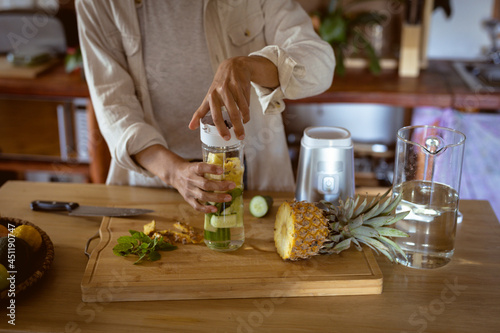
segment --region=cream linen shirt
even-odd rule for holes
[[[314,31],[309,17],[297,3],[291,0],[204,0],[204,27],[212,67],[214,74],[222,60],[236,56],[259,55],[271,60],[278,68],[280,86],[273,90],[261,87],[253,83],[250,102],[251,121],[245,125],[245,158],[247,169],[247,186],[249,190],[294,191],[295,186],[281,114],[285,107],[284,99],[298,99],[318,94],[329,88],[332,82],[335,60],[332,48],[318,37]],[[119,185],[166,186],[161,180],[139,166],[130,156],[156,143],[169,148],[153,112],[147,82],[142,50],[140,30],[136,9],[143,2],[136,0],[77,0],[76,5],[78,15],[80,42],[84,59],[85,72],[93,104],[101,131],[109,147],[112,158],[107,183]]]

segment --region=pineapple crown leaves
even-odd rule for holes
[[[358,250],[361,250],[361,244],[364,244],[372,249],[377,253],[382,253],[392,262],[398,253],[404,256],[402,249],[393,241],[388,237],[409,237],[405,232],[388,226],[393,224],[407,216],[409,212],[393,213],[402,198],[401,194],[393,198],[386,198],[391,191],[389,188],[382,196],[378,195],[369,202],[367,197],[360,203],[361,197],[352,198],[348,197],[344,203],[341,199],[338,206],[326,201],[321,201],[319,204],[329,222],[328,224],[330,233],[329,239],[323,245],[321,253],[339,253],[349,248],[353,243]]]

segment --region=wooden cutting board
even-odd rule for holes
[[[29,66],[15,66],[9,62],[5,56],[0,56],[0,78],[14,78],[31,79],[36,77],[53,66],[59,62],[59,59],[54,59],[47,62],[39,65]]]
[[[160,261],[132,265],[138,257],[120,257],[113,254],[112,249],[117,243],[118,237],[128,235],[130,229],[142,231],[143,225],[154,219],[159,230],[166,229],[175,230],[173,224],[177,221],[184,221],[202,231],[203,225],[203,215],[195,211],[183,201],[168,203],[144,205],[140,208],[155,209],[155,213],[133,218],[104,217],[100,229],[100,241],[91,254],[81,285],[83,302],[136,301],[194,299],[206,299],[315,296],[378,294],[382,292],[383,276],[371,251],[367,249],[360,251],[350,249],[338,255],[317,256],[310,259],[295,262],[283,261],[276,253],[273,237],[274,219],[278,207],[284,200],[275,200],[273,208],[267,217],[259,219],[251,216],[248,210],[248,199],[245,199],[245,241],[243,247],[233,252],[219,252],[208,249],[204,244],[180,244],[175,251],[163,252]]]

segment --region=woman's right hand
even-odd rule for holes
[[[241,56],[227,59],[220,64],[216,72],[212,83],[201,105],[194,113],[188,128],[193,130],[198,128],[200,120],[210,111],[216,127],[220,135],[226,140],[230,140],[230,134],[228,129],[224,122],[221,107],[225,106],[234,128],[234,133],[239,140],[243,140],[245,135],[243,124],[250,120],[250,113],[249,106],[251,90],[251,81],[267,88],[274,89],[279,86],[279,79],[278,70],[274,63],[266,58],[259,56]]]
[[[218,192],[225,192],[235,188],[235,183],[228,181],[218,181],[210,180],[205,178],[205,173],[220,175],[223,171],[221,166],[200,162],[189,162],[160,145],[153,145],[133,156],[134,160],[141,166],[160,178],[163,182],[176,188],[183,197],[185,201],[191,205],[195,210],[205,213],[212,213],[217,211],[217,207],[210,205],[205,205],[205,202],[228,202],[232,200],[231,195],[226,193],[215,193]]]

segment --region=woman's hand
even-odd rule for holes
[[[209,180],[204,177],[205,173],[216,174],[220,175],[223,171],[221,166],[204,163],[191,163],[183,159],[161,145],[153,145],[133,156],[134,160],[140,165],[161,179],[165,183],[174,187],[192,207],[198,211],[205,213],[212,213],[217,211],[217,207],[203,204],[206,202],[228,202],[232,199],[230,194],[224,193],[216,193],[213,191],[225,192],[235,188],[235,183],[228,181],[217,181]]]
[[[215,165],[201,162],[197,163],[192,163],[186,162],[179,165],[176,169],[176,177],[172,184],[192,207],[198,211],[205,213],[214,213],[218,210],[215,206],[203,204],[206,202],[228,202],[232,200],[231,195],[226,193],[216,193],[214,191],[225,192],[235,188],[235,183],[228,181],[217,181],[209,180],[204,177],[205,173],[220,175],[223,171],[222,167]]]
[[[195,112],[188,127],[193,130],[199,127],[199,122],[210,110],[215,125],[218,130],[220,135],[226,140],[230,140],[230,134],[228,129],[224,122],[222,114],[221,107],[225,106],[234,127],[235,134],[239,140],[243,140],[245,135],[243,124],[250,120],[249,104],[250,100],[251,81],[268,88],[275,89],[279,84],[279,79],[276,66],[267,58],[256,56],[248,57],[237,57],[226,59],[219,65],[213,81],[201,105]]]

